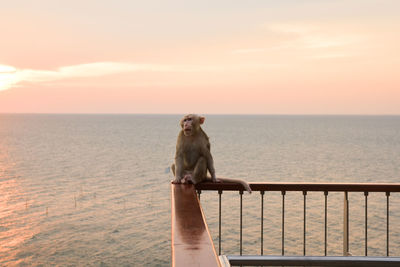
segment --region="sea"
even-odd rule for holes
[[[174,159],[176,141],[181,115],[79,114],[0,114],[0,266],[171,266],[171,174],[169,168]],[[292,115],[207,115],[203,128],[210,138],[217,177],[241,178],[250,182],[315,182],[400,183],[400,116]],[[386,256],[386,193],[370,193],[368,197],[368,256]],[[287,192],[285,201],[285,255],[303,255],[303,192]],[[282,197],[280,192],[266,192],[264,198],[264,255],[281,255],[282,215]],[[308,192],[307,196],[306,255],[324,255],[324,192]],[[223,192],[222,197],[222,254],[239,254],[240,197],[238,192]],[[260,255],[260,193],[247,194],[243,193],[243,255]],[[327,249],[328,255],[343,255],[343,192],[328,194],[328,216]],[[350,219],[350,252],[354,255],[364,255],[365,249],[365,197],[363,193],[349,193]],[[393,192],[390,196],[390,256],[400,256],[400,195]],[[201,202],[214,243],[218,252],[218,193],[202,191]]]

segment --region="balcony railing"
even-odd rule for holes
[[[260,255],[256,256],[243,256],[243,199],[242,197],[244,188],[240,184],[222,183],[201,183],[194,187],[190,185],[172,185],[173,193],[173,252],[173,265],[179,266],[176,259],[182,257],[182,255],[177,256],[174,234],[180,226],[175,223],[177,214],[176,205],[177,197],[177,193],[184,194],[191,192],[193,200],[191,201],[199,205],[198,209],[204,224],[203,228],[207,230],[207,235],[210,242],[213,253],[212,257],[215,261],[215,251],[201,207],[199,200],[193,197],[196,189],[199,197],[202,191],[210,190],[218,192],[219,198],[218,241],[218,255],[221,255],[221,230],[222,226],[221,215],[222,191],[238,191],[240,196],[240,222],[239,245],[239,255],[235,256],[220,256],[220,261],[216,262],[217,266],[222,263],[227,265],[231,264],[240,265],[293,265],[346,266],[374,266],[374,264],[400,266],[400,258],[389,255],[390,241],[390,197],[391,193],[400,192],[400,184],[396,183],[385,184],[367,183],[253,183],[250,184],[252,190],[260,193],[260,200],[261,204],[260,215]],[[295,191],[302,192],[303,198],[303,256],[285,256],[285,197],[287,191]],[[380,192],[386,196],[386,234],[384,238],[386,239],[386,257],[368,257],[368,197],[370,192]],[[268,191],[276,191],[281,192],[281,207],[282,211],[281,228],[281,256],[264,256],[264,194]],[[323,193],[324,203],[324,256],[318,257],[307,256],[306,238],[307,228],[307,193],[317,191]],[[328,200],[329,192],[343,192],[344,199],[343,212],[343,257],[334,256],[327,256]],[[365,248],[364,257],[346,257],[351,255],[349,249],[349,200],[348,196],[349,192],[364,192],[364,212],[365,216],[364,221],[365,233],[364,242]],[[187,231],[193,234],[188,218],[193,218],[194,214],[187,214],[182,218],[184,227]],[[210,266],[201,264],[202,257],[199,258],[193,264],[200,266]],[[195,212],[197,210],[192,207],[188,209],[190,213]],[[189,243],[195,239],[188,238]]]

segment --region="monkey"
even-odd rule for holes
[[[171,183],[191,183],[196,184],[210,179],[213,182],[223,182],[240,183],[251,194],[251,189],[247,182],[239,179],[220,178],[216,178],[213,158],[210,151],[210,145],[209,138],[200,126],[205,122],[205,117],[192,114],[187,114],[180,121],[181,130],[178,135],[176,147],[175,162],[171,167],[171,169],[175,178]],[[211,177],[206,176],[208,170],[211,176]]]

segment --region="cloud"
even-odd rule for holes
[[[319,29],[315,26],[310,24],[302,23],[285,23],[279,24],[264,24],[263,27],[273,32],[284,33],[289,34],[302,35],[309,34],[318,30]]]
[[[12,66],[0,65],[0,91],[20,86],[25,83],[41,83],[78,78],[86,78],[104,76],[116,74],[127,74],[137,72],[163,72],[186,73],[199,73],[203,72],[210,73],[223,73],[229,71],[239,71],[252,69],[273,68],[280,67],[273,64],[244,64],[234,65],[230,64],[202,65],[188,65],[158,64],[143,64],[112,62],[94,62],[96,63],[91,63],[61,67],[55,70],[18,69]]]
[[[326,25],[321,25],[318,27],[314,25],[308,24],[296,23],[298,24],[282,24],[270,25],[269,29],[276,32],[289,33],[293,35],[293,38],[297,45],[299,45],[306,49],[323,48],[337,48],[349,46],[359,43],[364,40],[358,32],[356,33],[349,28],[344,28],[344,26]]]
[[[0,91],[3,90],[5,90],[11,87],[15,82],[15,75],[17,71],[14,67],[5,65],[0,65]]]
[[[35,83],[58,80],[68,78],[85,77],[89,77],[105,75],[116,73],[124,70],[128,71],[128,66],[119,63],[115,64],[115,63],[102,62],[100,63],[85,64],[59,68],[59,69],[54,71],[48,70],[20,69],[15,68],[12,66],[0,65],[0,90],[5,90],[19,85],[20,83],[27,82]]]
[[[3,74],[10,74],[15,72],[17,70],[14,67],[5,65],[0,65],[0,75]]]
[[[349,57],[349,55],[343,54],[337,54],[333,53],[331,54],[322,54],[314,56],[313,58],[318,59],[331,59],[344,58]]]
[[[314,48],[339,48],[353,45],[359,42],[360,42],[361,39],[356,36],[352,35],[330,36],[316,35],[314,36],[309,36],[303,37],[302,41],[305,48],[313,49]]]
[[[264,52],[265,50],[265,48],[247,48],[245,49],[236,49],[231,52],[234,54],[248,54],[253,53]]]
[[[255,48],[247,48],[235,49],[230,52],[237,54],[241,54],[262,53],[266,51],[277,50],[287,51],[290,50],[296,51],[303,50],[304,52],[321,53],[325,55],[328,51],[330,55],[332,50],[341,50],[345,51],[340,55],[352,56],[347,50],[353,48],[359,44],[366,40],[366,36],[361,34],[356,30],[352,30],[351,27],[347,28],[339,25],[331,25],[327,24],[317,25],[305,23],[283,23],[281,24],[263,24],[262,27],[264,30],[263,34],[271,36],[275,40],[269,42],[268,46]]]
[[[139,64],[115,62],[96,62],[94,63],[83,64],[61,67],[55,70],[18,69],[12,66],[4,65],[0,65],[0,91],[9,89],[20,85],[23,83],[38,83],[68,79],[90,77],[94,77],[117,74],[143,71],[150,72],[184,72],[207,71],[212,71],[223,70],[223,67],[203,66],[175,65],[151,64]]]

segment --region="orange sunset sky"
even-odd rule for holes
[[[287,114],[400,114],[400,0],[323,0],[237,1],[233,0],[209,1],[121,1],[89,0],[81,1],[25,0],[2,1],[0,12],[0,113],[158,113]]]

